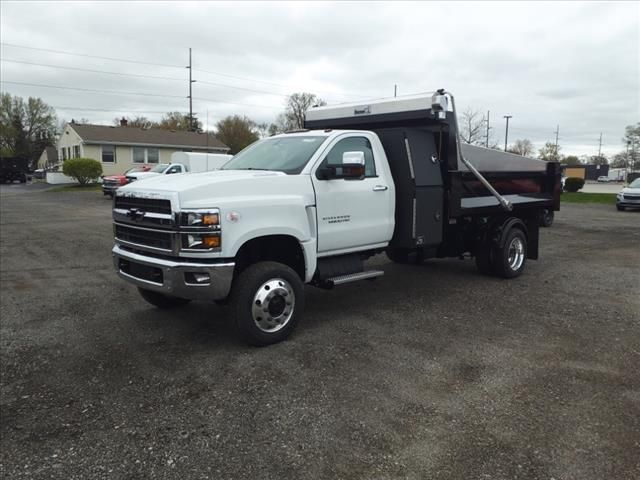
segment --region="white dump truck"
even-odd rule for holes
[[[478,269],[485,274],[514,279],[522,273],[528,259],[538,259],[539,219],[542,211],[560,209],[560,165],[492,150],[460,144],[453,95],[441,90],[434,94],[314,108],[307,112],[305,130],[268,137],[249,146],[216,171],[171,177],[160,176],[118,188],[114,201],[114,264],[119,276],[137,287],[144,300],[160,308],[177,307],[193,300],[231,303],[239,331],[250,344],[267,345],[287,338],[303,315],[305,284],[329,289],[350,282],[381,277],[384,271],[366,268],[365,259],[384,252],[393,262],[418,263],[430,257],[475,257]]]

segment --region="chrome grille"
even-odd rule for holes
[[[623,197],[625,200],[640,201],[640,195],[636,194],[624,194]]]
[[[155,249],[171,252],[173,248],[173,240],[174,236],[173,232],[167,231],[163,231],[115,223],[114,228],[114,232],[116,239],[126,244]]]
[[[148,212],[166,214],[171,215],[172,212],[170,199],[157,199],[122,196],[117,196],[115,199],[115,203],[114,207],[125,210],[132,209],[139,209]]]

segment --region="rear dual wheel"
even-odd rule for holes
[[[476,253],[476,264],[479,271],[484,274],[493,274],[505,278],[514,278],[520,276],[524,270],[526,264],[527,254],[527,241],[525,233],[520,228],[512,228],[508,233],[502,246],[483,245]]]

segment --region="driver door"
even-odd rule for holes
[[[369,137],[360,134],[349,134],[336,139],[312,174],[312,181],[315,188],[318,232],[318,253],[327,255],[332,252],[363,249],[367,246],[388,242],[393,232],[392,191],[387,182],[392,180],[379,176],[384,170],[380,164],[380,158],[375,158]],[[365,177],[361,179],[324,179],[318,171],[329,165],[340,165],[345,152],[363,152],[365,160]]]

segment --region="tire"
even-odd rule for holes
[[[283,341],[291,334],[302,315],[304,308],[304,286],[302,281],[295,271],[286,265],[276,262],[267,261],[254,264],[245,269],[238,277],[231,294],[231,304],[235,311],[236,325],[242,337],[248,344],[256,346],[265,346]]]
[[[492,269],[495,274],[501,277],[509,279],[520,276],[524,270],[526,264],[527,254],[527,243],[526,236],[523,231],[518,228],[512,228],[507,235],[503,247],[497,247],[493,249],[491,260]]]
[[[549,227],[553,224],[554,220],[554,214],[553,210],[545,209],[541,212],[540,219],[540,226],[547,227]]]
[[[144,300],[160,309],[170,309],[178,307],[185,305],[192,300],[170,296],[157,292],[140,288],[137,289]]]
[[[616,205],[617,210],[620,211],[624,211],[625,209],[625,207],[620,205]]]

